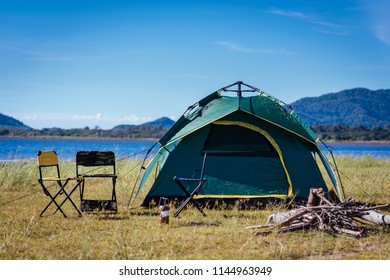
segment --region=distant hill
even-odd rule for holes
[[[137,127],[137,125],[133,125],[121,124],[122,125],[118,125],[112,128],[112,130],[122,130],[133,129]]]
[[[376,126],[383,127],[390,124],[390,89],[372,90],[364,88],[353,88],[335,93],[331,93],[316,97],[308,97],[300,99],[293,103],[291,105],[304,122],[310,125],[318,124],[325,125],[336,125],[343,124],[351,126],[356,126],[363,125],[371,128]]]
[[[172,126],[174,123],[174,121],[167,117],[163,117],[158,119],[157,119],[153,121],[142,124],[141,126],[145,126],[155,128],[161,128],[165,130],[167,130],[172,127]]]
[[[9,116],[4,115],[0,113],[0,128],[9,128],[28,129],[32,129],[28,126],[27,126],[21,122]]]
[[[168,130],[174,123],[174,121],[169,118],[165,117],[163,117],[153,121],[145,123],[138,125],[123,125],[125,124],[115,126],[112,130],[131,129],[139,128],[146,129],[159,129]]]

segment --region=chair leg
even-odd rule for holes
[[[176,217],[181,213],[184,208],[192,199],[194,204],[196,208],[200,211],[203,216],[206,217],[206,215],[205,213],[198,203],[194,200],[193,200],[193,196],[197,194],[202,185],[205,183],[206,179],[201,180],[197,187],[195,189],[192,193],[189,193],[188,191],[182,183],[177,177],[174,177],[174,180],[179,186],[187,196],[187,199],[183,202],[175,213],[174,212],[174,217]]]
[[[49,196],[51,200],[46,206],[40,214],[40,217],[42,217],[44,212],[49,208],[52,203],[54,203],[57,209],[53,212],[53,216],[58,210],[62,213],[65,218],[67,218],[67,216],[61,207],[62,207],[67,200],[69,200],[73,206],[80,216],[82,216],[82,214],[75,204],[71,198],[71,196],[77,188],[78,187],[79,187],[82,182],[82,181],[77,182],[77,183],[73,188],[69,194],[68,193],[65,189],[65,188],[69,181],[69,178],[68,181],[67,179],[63,185],[62,182],[56,182],[60,185],[60,189],[53,197],[50,193],[40,180],[39,182],[44,190],[45,194]],[[59,204],[57,203],[56,198],[61,194],[65,194],[65,197],[63,201]]]
[[[115,203],[116,210],[115,213],[118,211],[118,207],[116,195],[116,177],[114,177],[112,178],[113,188],[112,199]]]
[[[65,187],[68,182],[67,180],[65,184],[64,183],[64,188],[62,188],[62,192],[64,193],[66,197],[65,198],[60,205],[59,205],[57,210],[56,211],[61,209],[60,207],[68,200],[69,200],[77,212],[78,212],[79,216],[82,216],[82,214],[75,204],[71,198],[71,196],[73,193],[79,186],[81,182],[81,181],[76,184],[74,188],[73,188],[69,194],[66,192]]]
[[[79,194],[80,192],[80,202],[83,201],[84,189],[84,187],[85,181],[82,181],[80,185]]]
[[[197,186],[193,191],[191,194],[189,192],[180,180],[180,179],[175,176],[173,179],[179,186],[187,196],[187,199],[181,204],[179,208],[174,214],[176,218],[184,208],[193,198],[193,196],[197,195],[200,189],[207,180],[204,176],[205,166],[206,166],[207,152],[204,154],[201,172],[199,180],[195,179],[184,179],[187,181],[199,181],[199,182]],[[193,199],[193,203],[205,218],[206,215],[203,210],[198,203],[194,200]]]
[[[44,213],[50,206],[53,202],[55,204],[57,208],[55,212],[54,213],[59,210],[63,215],[65,218],[67,217],[63,210],[62,210],[58,204],[55,200],[59,194],[59,192],[53,197],[43,185],[41,186],[45,189],[45,194],[47,194],[51,199],[51,200],[42,211],[40,214],[40,217],[42,217]]]
[[[77,213],[79,213],[79,216],[83,216],[82,215],[80,211],[74,203],[72,199],[71,200],[71,196],[77,188],[78,187],[79,187],[82,182],[82,181],[77,182],[77,183],[73,188],[69,194],[67,192],[65,189],[65,186],[68,184],[69,180],[67,180],[64,185],[61,191],[61,192],[65,194],[65,198],[58,207],[56,211],[57,213],[57,210],[61,210],[61,207],[68,199],[73,206],[75,210],[76,208]]]
[[[67,183],[66,181],[64,185],[63,186],[62,181],[58,180],[57,183],[60,188],[57,194],[61,195],[64,194],[64,189]],[[53,215],[60,209],[61,205],[59,205],[56,203],[57,208],[56,209],[53,213]]]

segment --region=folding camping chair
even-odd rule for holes
[[[53,203],[56,207],[54,214],[59,211],[66,217],[65,211],[61,208],[68,199],[81,217],[81,213],[72,200],[71,196],[76,189],[80,186],[84,179],[76,177],[75,178],[65,177],[61,177],[60,172],[58,157],[54,150],[46,150],[44,151],[39,151],[37,156],[38,160],[39,177],[38,182],[42,187],[45,194],[50,197],[50,201],[39,215],[42,217],[44,213]],[[49,190],[51,183],[55,183],[59,188],[53,196]],[[69,182],[73,182],[73,187],[71,187],[69,194],[65,189]],[[65,194],[65,197],[60,204],[56,201],[59,196]],[[50,173],[50,175],[54,174],[54,176],[48,177],[42,176]]]
[[[115,154],[110,151],[79,151],[76,155],[76,175],[85,179],[81,184],[80,195],[81,211],[86,212],[103,211],[107,211],[116,213],[118,211],[116,195],[116,181],[117,179],[115,161]],[[87,178],[88,178],[89,186],[94,181],[96,183],[107,185],[106,178],[110,181],[109,185],[112,187],[111,198],[103,200],[101,199],[85,199],[85,191]],[[97,185],[92,186],[87,187],[91,187],[94,193],[98,190]],[[94,177],[96,180],[92,180]],[[100,187],[99,190],[103,190]]]
[[[203,210],[198,203],[192,198],[196,195],[197,195],[200,189],[204,184],[207,180],[204,176],[205,165],[206,163],[207,153],[204,153],[204,155],[201,173],[199,179],[189,178],[179,178],[175,176],[173,179],[174,181],[186,195],[187,196],[186,200],[182,202],[178,209],[174,214],[174,217],[177,217],[191,200],[193,200],[193,203],[197,209],[201,212],[201,214],[205,217],[206,215]],[[192,192],[190,193],[183,183],[184,182],[198,182],[198,184]]]

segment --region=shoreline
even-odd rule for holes
[[[60,136],[31,136],[27,137],[17,136],[0,136],[0,139],[39,139],[46,140],[44,139],[55,140],[97,140],[95,141],[104,140],[113,140],[124,141],[143,142],[141,141],[155,142],[159,140],[160,139],[152,138],[125,138],[105,137],[86,137]]]
[[[97,140],[95,141],[104,140],[113,140],[124,141],[143,142],[141,141],[155,142],[159,140],[158,138],[126,138],[104,137],[87,137],[65,136],[30,136],[26,137],[18,136],[0,136],[0,139],[39,139],[62,140]],[[328,145],[333,144],[351,144],[360,145],[358,144],[365,145],[390,145],[390,140],[349,140],[341,141],[333,140],[327,141],[323,140],[324,143]],[[321,142],[317,141],[317,144],[321,144]]]
[[[363,145],[390,145],[390,141],[388,140],[353,140],[339,141],[335,141],[331,140],[333,141],[324,141],[324,143],[328,145],[335,144],[346,144]],[[317,144],[319,144],[318,141]]]

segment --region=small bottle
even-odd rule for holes
[[[159,222],[160,225],[165,224],[169,224],[169,213],[170,207],[167,205],[163,205],[159,206],[160,213]]]

